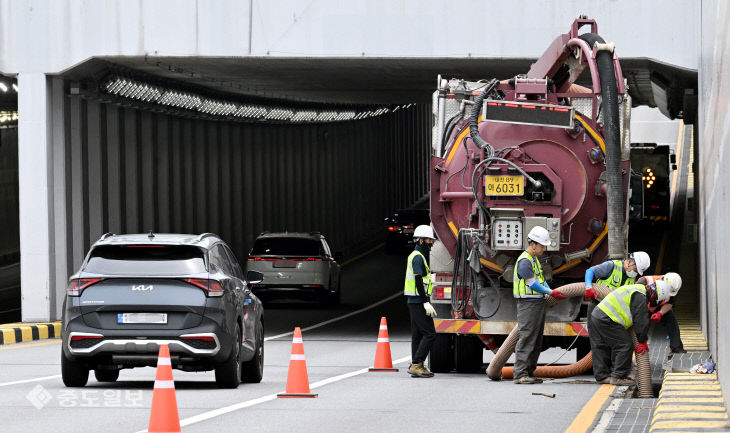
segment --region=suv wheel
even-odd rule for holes
[[[215,368],[215,376],[216,382],[219,388],[237,388],[241,381],[241,362],[240,358],[241,354],[241,332],[238,326],[236,326],[235,341],[231,354],[227,360],[219,364]]]
[[[260,383],[263,377],[264,357],[264,348],[263,325],[259,327],[256,336],[256,344],[254,357],[250,360],[243,363],[242,368],[242,374],[243,382],[248,383]]]
[[[62,352],[61,360],[62,378],[64,385],[68,387],[83,387],[88,383],[89,369],[79,362],[74,360],[67,359],[66,355]]]
[[[98,382],[116,382],[120,374],[120,370],[102,370],[96,369],[94,371],[95,377]]]

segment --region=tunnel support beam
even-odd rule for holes
[[[51,307],[55,302],[53,274],[52,270],[55,266],[53,261],[52,210],[52,155],[48,129],[49,111],[47,88],[47,80],[45,74],[32,72],[18,74],[18,85],[22,90],[18,96],[19,128],[18,135],[20,248],[22,321],[47,321],[56,319],[55,309]]]

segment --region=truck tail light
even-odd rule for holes
[[[82,278],[71,280],[67,289],[67,296],[80,296],[84,289],[103,280],[103,278]]]
[[[189,278],[182,280],[188,283],[196,286],[204,290],[207,297],[219,297],[223,296],[224,292],[222,286],[218,281],[210,279],[204,279]]]
[[[388,231],[392,232],[396,232],[401,230],[402,227],[400,226],[389,226],[388,229]]]
[[[434,299],[439,300],[450,300],[451,298],[451,287],[449,286],[434,286]]]

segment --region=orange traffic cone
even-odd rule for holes
[[[148,432],[181,432],[174,385],[169,348],[167,344],[160,345],[152,402],[150,419]]]
[[[276,394],[278,398],[313,398],[319,394],[311,394],[309,386],[302,337],[300,328],[296,327],[294,332],[288,374],[286,389],[285,393]]]
[[[378,339],[374,364],[373,368],[370,368],[369,371],[384,372],[382,371],[397,372],[399,369],[393,368],[387,326],[387,322],[385,317],[381,317]]]

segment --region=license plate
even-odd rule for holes
[[[274,262],[273,267],[276,268],[294,268],[297,266],[297,262],[289,260],[282,260]]]
[[[118,313],[118,324],[167,324],[167,313]]]
[[[412,228],[404,228],[403,231],[404,234],[410,234],[414,233],[414,229]]]
[[[524,176],[520,175],[516,176],[491,176],[487,175],[485,178],[485,189],[486,195],[499,196],[522,196],[524,193]]]

